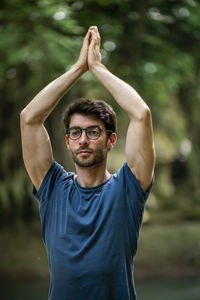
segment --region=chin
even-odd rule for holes
[[[87,168],[96,166],[102,164],[103,160],[102,159],[100,160],[86,160],[74,159],[75,164],[79,167],[82,168]]]
[[[100,151],[96,153],[93,153],[93,155],[89,157],[81,157],[77,155],[74,153],[72,153],[72,158],[74,162],[78,167],[82,168],[86,168],[98,166],[102,164],[106,158],[106,153],[102,151]]]

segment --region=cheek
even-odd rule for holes
[[[99,144],[95,147],[102,150],[103,151],[109,151],[110,147],[109,143],[106,139],[106,141],[104,140],[102,141],[100,142],[102,143],[97,143]]]
[[[65,138],[66,142],[66,146],[68,150],[73,151],[73,149],[79,147],[75,144],[78,144],[76,142],[69,139],[67,135]]]

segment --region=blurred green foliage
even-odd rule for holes
[[[31,99],[48,83],[67,70],[77,60],[84,35],[90,25],[97,25],[101,34],[103,63],[115,74],[136,88],[151,109],[153,119],[157,154],[156,177],[155,185],[147,206],[148,211],[172,210],[176,209],[184,211],[192,207],[190,213],[200,206],[200,75],[200,2],[193,0],[170,0],[166,1],[156,0],[127,0],[123,1],[117,0],[80,1],[58,0],[1,0],[0,7],[0,99],[0,136],[1,140],[0,155],[0,223],[12,223],[21,217],[26,223],[34,219],[35,203],[30,195],[31,185],[24,168],[21,152],[19,122],[19,113]],[[118,128],[119,140],[118,145],[110,155],[109,168],[112,172],[120,167],[124,159],[123,155],[125,134],[128,123],[126,115],[90,73],[86,73],[65,97],[47,121],[46,125],[52,141],[55,158],[69,169],[74,169],[65,147],[62,128],[60,120],[62,111],[66,104],[75,98],[82,97],[103,98],[112,104],[118,115]]]

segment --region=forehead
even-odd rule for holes
[[[83,115],[76,113],[72,115],[71,118],[70,122],[69,127],[72,127],[77,126],[82,128],[86,128],[90,126],[97,125],[103,127],[101,128],[105,128],[105,127],[102,121],[100,120],[95,116],[91,115],[92,116]]]

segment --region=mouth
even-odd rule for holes
[[[87,150],[81,150],[76,153],[79,155],[88,155],[92,153],[91,151]]]

